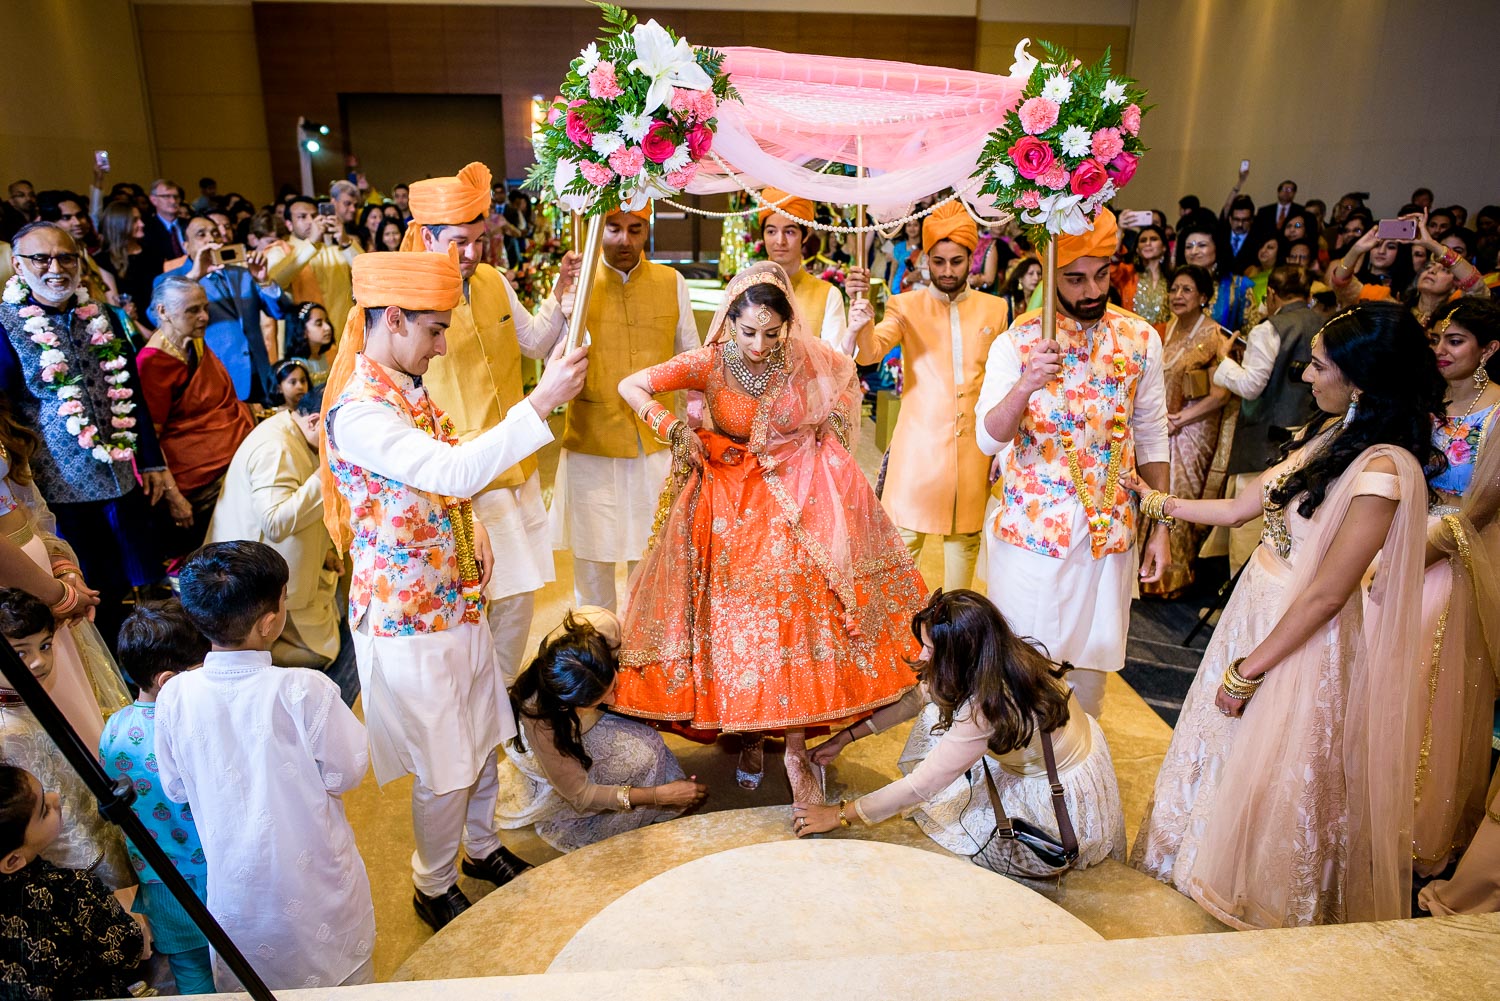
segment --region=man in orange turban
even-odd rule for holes
[[[815,231],[807,224],[814,221],[816,206],[810,199],[790,196],[779,188],[767,187],[758,194],[762,204],[758,217],[761,238],[769,259],[780,265],[789,277],[799,317],[807,334],[818,337],[840,350],[848,352],[846,311],[844,295],[834,284],[806,272],[804,265],[804,246]],[[854,297],[868,290],[868,279],[851,273],[846,282],[848,293]]]
[[[503,273],[484,261],[487,243],[486,215],[492,201],[492,174],[486,165],[473,161],[455,175],[417,181],[410,185],[409,205],[413,218],[402,243],[404,251],[445,253],[456,249],[464,282],[462,301],[454,308],[447,334],[447,354],[434,360],[423,382],[432,400],[452,419],[459,441],[469,441],[498,424],[523,396],[523,358],[543,359],[564,336],[571,297],[565,298],[577,276],[578,254],[564,257],[557,285],[533,313],[524,307]],[[495,549],[508,555],[491,576],[485,590],[487,618],[507,682],[518,675],[533,617],[535,592],[556,578],[545,507],[535,458],[528,457],[500,473],[473,497],[475,518],[488,529]]]
[[[989,486],[990,459],[980,451],[975,435],[975,407],[991,344],[1009,325],[1008,307],[1003,299],[969,289],[968,278],[979,233],[975,222],[960,202],[948,201],[932,212],[923,222],[923,244],[932,283],[889,298],[882,322],[873,325],[871,303],[857,298],[849,308],[858,364],[876,364],[898,345],[902,348],[904,383],[901,406],[891,443],[882,503],[916,560],[929,534],[944,539],[944,589],[970,588],[977,559]]]
[[[1153,490],[1168,490],[1170,461],[1161,340],[1142,318],[1109,304],[1110,262],[1119,238],[1114,214],[1101,208],[1088,234],[1057,237],[1056,313],[1056,340],[1045,336],[1040,309],[1023,314],[991,348],[978,404],[980,448],[991,456],[1005,449],[1003,503],[988,526],[988,594],[1015,630],[1042,643],[1052,659],[1077,665],[1068,677],[1084,709],[1097,717],[1101,713],[1106,676],[1122,668],[1140,536],[1147,536],[1139,574],[1141,582],[1160,579],[1171,557],[1167,525],[1144,522],[1119,477],[1133,469]]]
[[[376,778],[380,784],[414,773],[413,800],[415,909],[436,930],[469,906],[457,883],[456,859],[463,841],[465,873],[502,884],[527,866],[501,847],[493,820],[497,796],[496,747],[517,733],[505,683],[483,615],[483,589],[497,564],[488,531],[474,516],[470,499],[499,475],[553,439],[546,420],[554,408],[575,396],[584,382],[587,348],[553,356],[536,389],[489,429],[462,443],[420,379],[445,352],[453,314],[464,302],[459,252],[362,254],[353,264],[353,290],[362,321],[363,347],[327,412],[325,445],[333,482],[349,513],[350,619]]]
[[[617,386],[629,375],[701,346],[686,283],[677,270],[645,259],[644,251],[650,234],[651,207],[632,212],[619,209],[604,217],[602,251],[588,307],[586,332],[592,349],[585,389],[567,411],[550,515],[552,547],[572,551],[576,604],[616,610],[616,580],[618,563],[632,570],[645,553],[658,500],[670,469],[671,455],[620,397]],[[672,408],[674,394],[665,394],[661,402]]]

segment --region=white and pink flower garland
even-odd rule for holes
[[[558,98],[533,140],[536,159],[527,184],[554,193],[565,210],[593,215],[614,210],[617,205],[628,211],[642,210],[651,198],[676,196],[691,182],[712,146],[718,102],[735,97],[718,52],[691,46],[652,19],[643,25],[621,8],[601,3],[607,31],[599,43],[590,43],[572,62]]]
[[[30,301],[30,289],[18,274],[8,280],[2,297],[5,303],[22,307],[18,311],[29,340],[40,347],[40,377],[44,386],[53,391],[58,402],[57,413],[80,446],[101,463],[132,460],[136,448],[135,417],[131,416],[136,408],[125,353],[128,347],[115,333],[100,305],[90,302],[85,288],[78,287],[74,315],[86,320],[89,343],[110,388],[106,391],[110,402],[110,433],[102,434],[89,409],[82,376],[72,374],[58,333],[43,308]],[[65,313],[59,318],[62,323],[71,322]]]
[[[1018,209],[1034,245],[1041,246],[1058,233],[1080,235],[1093,229],[1093,216],[1134,177],[1140,155],[1147,149],[1139,138],[1145,93],[1130,79],[1110,75],[1110,54],[1086,68],[1062,49],[1043,42],[1046,61],[1041,63],[1026,52],[1026,39],[1017,48],[1011,75],[1028,77],[1021,101],[989,139],[978,163],[986,178],[981,192],[995,196],[997,204]]]

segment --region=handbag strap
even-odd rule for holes
[[[1060,843],[1065,853],[1077,857],[1079,846],[1077,836],[1065,803],[1064,789],[1059,778],[1051,732],[1041,732],[1040,737],[1055,816],[1058,824]],[[987,754],[980,758],[988,793],[995,814],[998,835],[1008,839],[1014,836],[1012,823],[1003,807],[996,784],[989,770]]]

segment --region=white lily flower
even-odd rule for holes
[[[1024,80],[1029,79],[1034,69],[1040,62],[1027,51],[1030,42],[1030,38],[1023,38],[1017,45],[1014,51],[1015,61],[1009,69],[1009,75],[1014,78]]]
[[[612,132],[601,132],[595,136],[590,145],[594,152],[606,158],[625,145],[625,140],[620,134]]]
[[[1106,82],[1101,92],[1101,98],[1105,104],[1115,105],[1124,103],[1127,99],[1126,89],[1123,83],[1111,79]]]
[[[682,38],[674,44],[666,30],[653,19],[644,24],[637,24],[632,33],[637,56],[626,68],[631,72],[641,72],[652,81],[642,111],[648,115],[669,102],[673,87],[702,91],[710,89],[712,82],[708,75],[697,63],[692,47]]]
[[[1021,220],[1031,225],[1041,224],[1054,236],[1060,233],[1077,236],[1092,231],[1093,225],[1080,206],[1081,196],[1065,192],[1060,192],[1042,197],[1038,209],[1023,211]]]
[[[554,189],[560,196],[578,176],[578,164],[576,160],[565,158],[559,158],[556,163],[554,178]]]
[[[628,190],[621,190],[621,210],[627,212],[634,212],[645,208],[650,201],[653,185],[648,182]],[[674,193],[669,189],[664,189],[659,196],[667,196]]]
[[[580,51],[581,61],[576,72],[581,76],[586,76],[596,68],[600,61],[600,54],[596,43],[592,42]]]
[[[1071,157],[1079,157],[1086,156],[1090,152],[1092,141],[1090,133],[1086,127],[1079,125],[1067,127],[1060,139],[1060,146],[1064,155]]]
[[[619,117],[619,131],[629,139],[638,144],[644,139],[653,124],[653,120],[650,114],[636,114],[628,112],[622,112]]]
[[[1058,73],[1048,78],[1042,89],[1041,96],[1059,104],[1066,102],[1070,98],[1072,91],[1072,84],[1070,78],[1065,74]]]

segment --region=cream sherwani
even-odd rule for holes
[[[352,260],[362,252],[358,244],[352,241],[347,248],[320,241],[311,243],[292,236],[288,242],[290,253],[284,253],[274,247],[267,253],[271,279],[288,291],[296,302],[308,301],[320,303],[328,313],[335,338],[341,337],[348,314],[353,307],[351,266]]]
[[[645,552],[654,515],[670,466],[670,453],[646,433],[617,392],[618,383],[628,375],[700,346],[686,281],[673,269],[642,259],[628,275],[602,262],[589,318],[590,362],[585,388],[569,409],[550,516],[552,547],[571,550],[575,568],[575,596],[578,604],[615,608],[615,564],[637,562]],[[646,286],[636,295],[635,286]]]
[[[259,424],[241,444],[229,465],[205,542],[248,540],[265,543],[278,551],[288,563],[287,626],[272,653],[275,662],[284,666],[321,667],[337,657],[340,647],[336,590],[339,576],[323,564],[333,545],[325,525],[318,454],[289,413],[283,410]]]
[[[800,269],[791,277],[792,289],[797,308],[809,332],[817,334],[821,340],[842,352],[846,352],[847,318],[844,296],[838,287],[809,273],[804,269]]]

